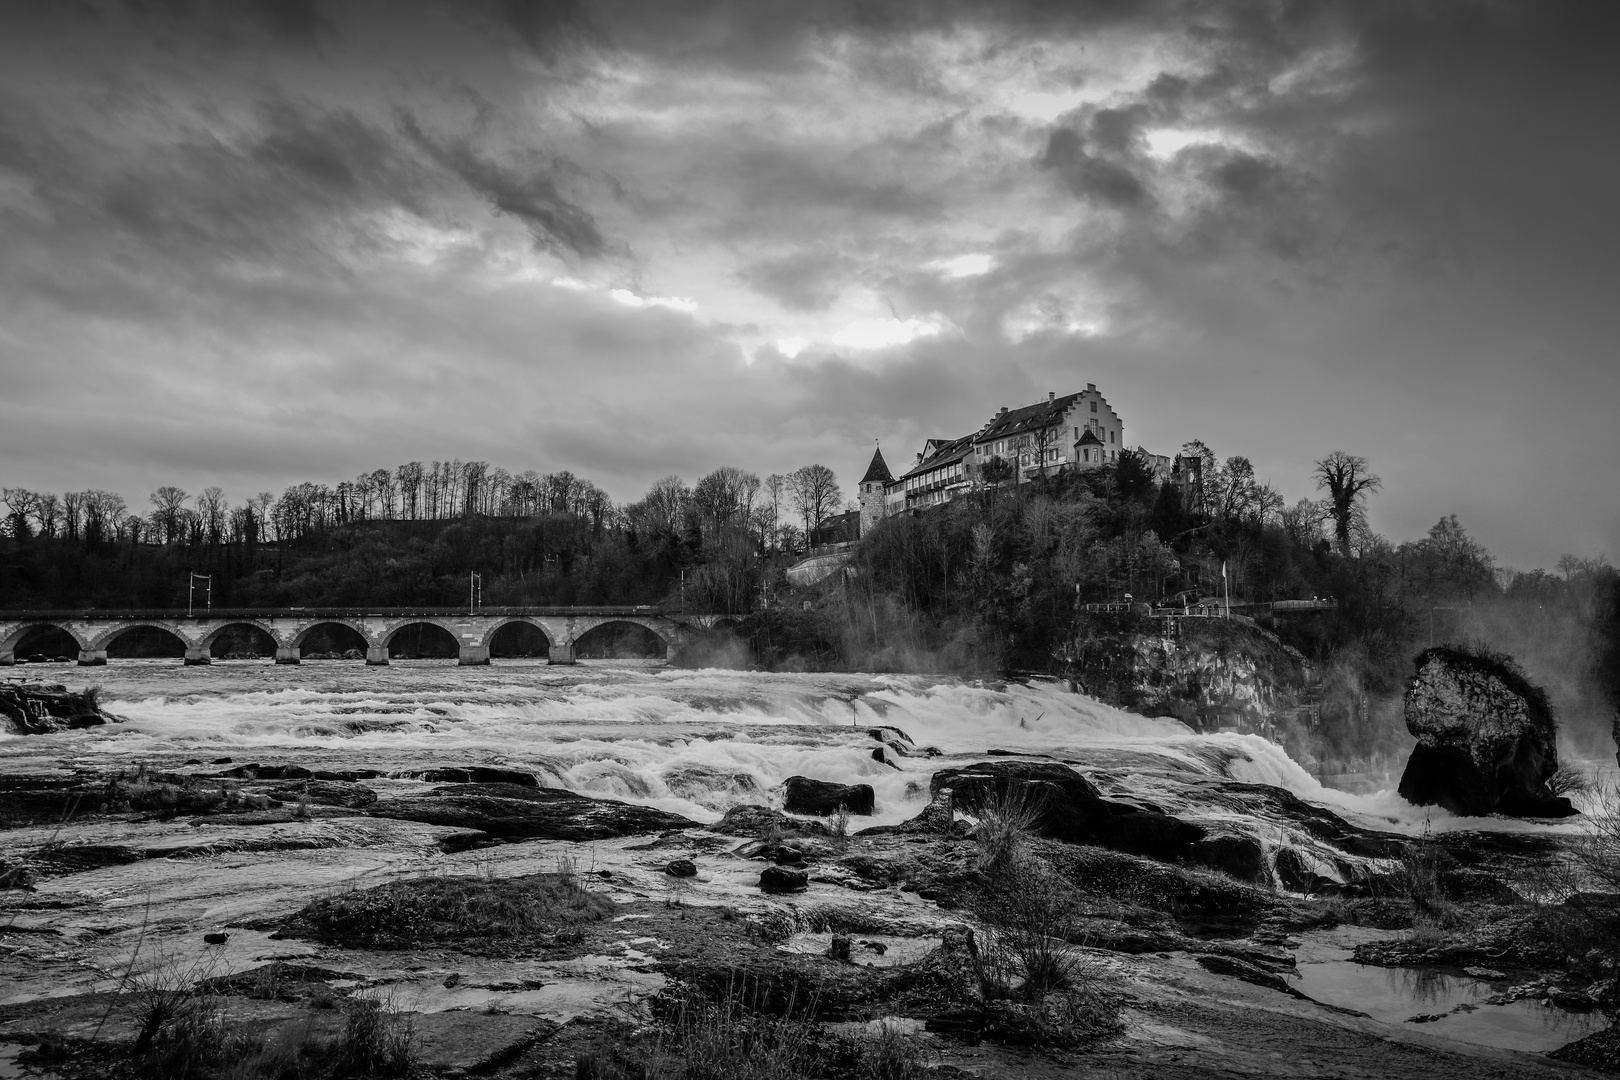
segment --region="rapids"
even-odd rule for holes
[[[1266,834],[1286,843],[1287,822],[1258,823],[1199,793],[1198,779],[1221,778],[1280,786],[1369,827],[1412,833],[1484,824],[1409,805],[1390,790],[1362,796],[1325,787],[1275,745],[1255,735],[1196,734],[1177,721],[1129,714],[1045,681],[1017,683],[899,675],[797,674],[671,669],[659,662],[597,661],[566,668],[517,659],[485,667],[461,667],[442,661],[402,661],[383,668],[335,660],[290,667],[249,660],[187,668],[170,660],[125,660],[92,672],[43,665],[28,676],[99,683],[105,708],[127,722],[44,738],[0,737],[0,769],[22,771],[55,765],[176,765],[188,759],[303,763],[398,772],[432,765],[486,763],[533,771],[542,784],[659,807],[707,824],[738,803],[766,803],[791,774],[875,787],[877,808],[869,823],[899,822],[921,810],[934,769],[999,750],[1070,760],[1113,794],[1151,800],[1167,810]],[[875,725],[893,726],[941,755],[900,757],[895,768],[873,759]],[[1492,829],[1521,827],[1495,819]]]

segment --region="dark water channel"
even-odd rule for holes
[[[1418,968],[1389,968],[1355,963],[1350,957],[1357,942],[1388,934],[1344,929],[1306,937],[1296,955],[1299,975],[1294,986],[1318,1001],[1363,1012],[1377,1020],[1464,1042],[1532,1053],[1544,1053],[1603,1029],[1608,1022],[1600,1012],[1574,1012],[1530,997],[1503,1004],[1491,1004],[1488,1000],[1507,991],[1517,980],[1476,978],[1447,971]]]

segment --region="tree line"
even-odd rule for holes
[[[744,609],[759,592],[763,563],[801,550],[843,503],[834,472],[820,463],[765,477],[726,465],[689,484],[676,475],[658,480],[641,498],[618,506],[596,485],[569,472],[512,474],[481,462],[451,461],[381,470],[332,486],[304,482],[231,505],[217,486],[193,495],[176,486],[160,486],[147,498],[151,509],[139,513],[116,494],[92,490],[62,495],[5,487],[0,582],[7,607],[162,607],[184,602],[185,584],[194,571],[212,576],[215,601],[243,607],[312,603],[453,603],[464,594],[467,573],[482,573],[489,603],[693,603],[727,611]]]

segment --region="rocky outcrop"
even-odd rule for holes
[[[784,782],[785,810],[792,813],[820,816],[833,816],[842,808],[852,815],[869,815],[873,813],[875,797],[873,786],[865,784],[848,785],[817,780],[802,776],[792,776]]]
[[[1036,834],[1069,843],[1087,844],[1170,862],[1188,860],[1205,834],[1203,828],[1151,809],[1104,799],[1096,787],[1074,769],[1060,763],[1013,760],[999,760],[937,771],[930,780],[931,793],[937,797],[949,787],[954,808],[975,815],[993,806],[1016,807],[1029,816]]]
[[[1234,620],[1188,619],[1170,621],[1098,618],[1059,657],[1065,673],[1082,691],[1103,701],[1149,716],[1171,716],[1202,732],[1226,729],[1267,733],[1296,716],[1306,698],[1310,672],[1304,657],[1265,629]]]
[[[103,725],[109,720],[100,710],[96,693],[92,690],[73,693],[60,684],[26,683],[0,683],[0,731],[16,735],[35,735]]]
[[[1438,646],[1420,654],[1405,696],[1405,719],[1409,731],[1418,739],[1400,783],[1399,794],[1416,805],[1438,805],[1460,815],[1479,816],[1497,813],[1516,816],[1559,817],[1576,813],[1568,800],[1554,795],[1546,784],[1558,768],[1555,720],[1544,691],[1530,683],[1508,658]]]
[[[595,799],[558,789],[534,788],[510,784],[457,784],[435,789],[421,796],[387,799],[370,808],[369,815],[446,826],[480,830],[496,838],[511,840],[546,839],[585,841],[691,827],[697,824],[677,815],[652,808],[603,799]]]

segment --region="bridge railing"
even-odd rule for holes
[[[677,609],[656,605],[544,606],[483,606],[472,608],[461,606],[358,607],[319,606],[268,608],[160,609],[94,609],[0,610],[0,621],[206,619],[292,619],[433,616],[483,616],[487,617],[597,615],[677,616],[684,614]]]

